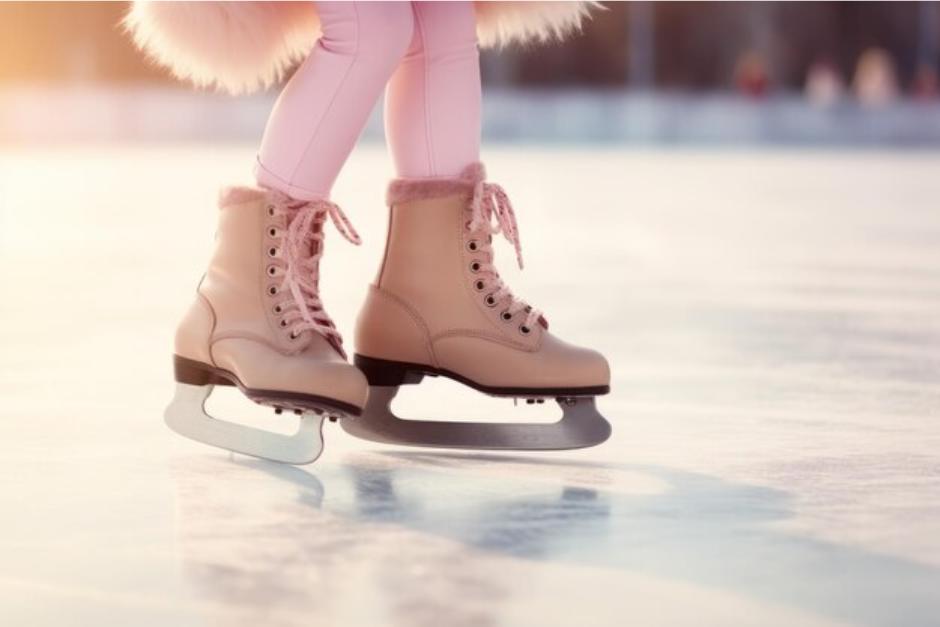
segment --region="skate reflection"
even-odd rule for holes
[[[178,460],[173,470],[178,486],[178,538],[184,570],[198,597],[207,603],[207,613],[224,615],[227,624],[263,624],[276,618],[279,624],[309,624],[312,610],[328,624],[355,622],[370,624],[440,625],[443,616],[451,626],[494,624],[517,587],[525,587],[525,564],[509,558],[551,559],[570,551],[586,538],[602,538],[610,506],[594,489],[553,480],[514,480],[508,490],[505,478],[443,466],[423,459],[412,462],[379,454],[351,455],[337,466],[321,465],[315,475],[299,468],[239,457],[193,457]],[[367,602],[353,600],[350,595],[361,598],[365,587]],[[323,481],[331,487],[325,494]]]
[[[729,483],[715,477],[657,467],[584,463],[550,459],[539,462],[546,474],[593,468],[606,477],[619,471],[641,473],[662,479],[669,489],[611,497],[612,514],[604,538],[585,538],[575,553],[561,557],[576,563],[697,583],[859,624],[881,627],[931,624],[940,613],[940,569],[928,565],[806,537],[772,526],[793,516],[788,493],[773,489]],[[532,458],[470,453],[408,453],[394,454],[401,458],[477,468],[493,465],[503,468],[533,465]]]
[[[607,608],[596,608],[604,623],[630,608],[644,608],[647,582],[680,581],[858,624],[893,627],[902,609],[910,624],[924,624],[940,613],[940,571],[929,566],[798,535],[773,525],[792,517],[788,494],[777,490],[730,483],[713,477],[655,467],[595,464],[531,457],[458,453],[355,453],[310,471],[261,461],[206,456],[180,459],[174,469],[178,487],[179,546],[186,573],[208,613],[223,615],[227,624],[310,624],[312,610],[323,624],[484,625],[500,623],[522,607],[539,604],[541,612],[564,611],[565,603],[545,591],[561,594],[572,573],[593,573],[589,586],[601,588]]]
[[[396,468],[387,464],[357,464],[347,466],[354,479],[357,517],[377,522],[405,524],[412,528],[458,540],[462,545],[530,558],[546,557],[563,548],[569,538],[602,537],[603,530],[596,523],[610,515],[610,505],[593,489],[567,485],[541,490],[527,496],[505,496],[512,490],[476,497],[464,478],[453,471],[450,477],[435,478],[435,482],[443,482],[439,489],[450,491],[450,498],[438,498],[438,508],[415,498],[399,497],[395,488]],[[443,475],[439,467],[436,472]]]

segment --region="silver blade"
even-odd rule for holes
[[[382,443],[413,446],[471,449],[529,450],[560,450],[582,448],[597,445],[607,440],[611,433],[611,424],[596,410],[594,397],[576,397],[559,403],[563,413],[561,419],[554,423],[489,423],[407,420],[395,416],[390,405],[399,390],[397,386],[371,386],[367,404],[361,417],[347,417],[339,423],[345,431],[357,437]]]
[[[172,430],[190,439],[228,450],[274,461],[292,464],[307,464],[317,460],[323,449],[322,426],[325,416],[305,411],[300,418],[297,432],[292,435],[282,435],[214,418],[205,411],[205,403],[213,389],[212,385],[199,386],[177,383],[174,398],[165,411],[165,422]]]

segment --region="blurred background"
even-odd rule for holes
[[[758,3],[686,2],[610,2],[586,27],[583,33],[560,46],[536,46],[484,52],[485,131],[489,139],[618,142],[665,142],[940,145],[938,66],[940,43],[940,12],[935,2],[772,2]],[[118,25],[127,4],[119,2],[6,2],[0,6],[0,141],[83,139],[257,139],[276,92],[244,99],[191,91],[142,59]],[[365,137],[378,138],[382,128],[376,115]]]

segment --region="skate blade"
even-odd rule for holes
[[[213,385],[193,385],[177,382],[174,398],[165,410],[164,419],[170,429],[187,438],[216,447],[264,459],[285,463],[299,465],[312,463],[319,457],[323,449],[322,426],[327,414],[318,415],[310,410],[301,415],[298,431],[292,435],[284,435],[245,426],[215,418],[206,413],[205,404],[213,389]]]
[[[367,403],[361,416],[344,420],[340,424],[346,432],[357,437],[381,443],[411,446],[490,450],[566,450],[594,446],[607,440],[611,433],[611,424],[597,411],[594,397],[557,399],[562,411],[562,418],[554,423],[490,423],[407,420],[396,417],[389,406],[399,390],[398,386],[371,386]]]

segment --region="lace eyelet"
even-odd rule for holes
[[[268,235],[273,238],[278,236],[277,235],[277,228],[272,226],[268,230]]]
[[[478,251],[479,247],[478,242],[475,240],[470,240],[467,244],[467,248],[469,252],[474,252]]]
[[[279,314],[282,313],[283,309],[280,304],[274,306],[273,310],[275,314]]]
[[[266,208],[267,210],[268,215],[273,217],[275,214],[275,208],[274,206],[269,204]]]
[[[278,253],[278,249],[275,247],[270,247],[268,251],[268,256],[272,258],[276,257]]]
[[[531,333],[531,329],[527,326],[523,324],[519,326],[519,332],[523,335],[528,335]]]
[[[272,265],[267,267],[267,274],[272,277],[274,277],[275,276],[277,271],[277,267]]]
[[[282,328],[287,326],[287,324],[288,324],[286,320],[281,320],[279,323]]]
[[[292,340],[296,340],[300,335],[300,334],[293,331],[291,331],[289,335],[289,339]]]
[[[477,291],[481,291],[485,289],[485,282],[482,280],[477,280],[474,284],[474,286]]]
[[[497,303],[497,301],[493,294],[490,294],[486,296],[484,300],[485,304],[489,307],[494,307]]]
[[[508,310],[501,312],[500,316],[503,321],[508,322],[512,320],[513,316]]]
[[[476,273],[480,271],[481,265],[478,261],[474,261],[470,263],[469,268],[471,272]]]
[[[273,285],[268,288],[268,294],[272,296],[274,296],[278,294],[278,287]]]

